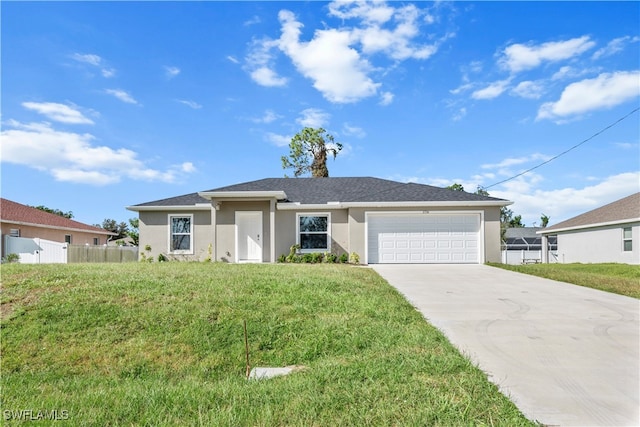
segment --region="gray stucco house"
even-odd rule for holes
[[[640,264],[640,192],[631,195],[546,228],[537,233],[543,236],[543,241],[552,236],[557,236],[557,261],[561,263],[617,263]],[[543,262],[548,262],[549,257],[543,253]]]
[[[358,253],[361,263],[471,263],[500,262],[500,208],[513,202],[496,198],[414,183],[404,183],[369,177],[335,177],[329,178],[270,178],[227,186],[135,205],[126,208],[139,213],[140,252],[147,246],[152,247],[147,256],[156,257],[161,254],[195,260],[210,259],[235,263],[250,262],[274,262],[282,254],[288,254],[291,246],[298,243],[301,252]]]

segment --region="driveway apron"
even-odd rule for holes
[[[412,303],[429,322],[442,331],[453,345],[480,367],[505,395],[509,397],[529,419],[553,426],[640,426],[639,372],[640,368],[640,300],[482,265],[374,265],[374,269]]]

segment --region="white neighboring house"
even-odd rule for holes
[[[557,235],[557,254],[559,263],[615,263],[640,264],[640,191],[627,197],[546,228],[537,232],[546,240],[549,236]],[[543,262],[549,262],[548,253],[543,253]]]

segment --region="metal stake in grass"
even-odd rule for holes
[[[249,351],[248,340],[247,329],[246,320],[244,320],[244,336],[245,342],[246,362],[246,378],[248,379],[250,375],[250,370]]]

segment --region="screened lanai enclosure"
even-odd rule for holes
[[[502,262],[505,264],[519,264],[542,263],[542,236],[535,233],[542,229],[538,227],[519,227],[517,228],[507,228],[502,243]],[[553,263],[557,262],[557,236],[553,235],[548,237],[549,262]]]

